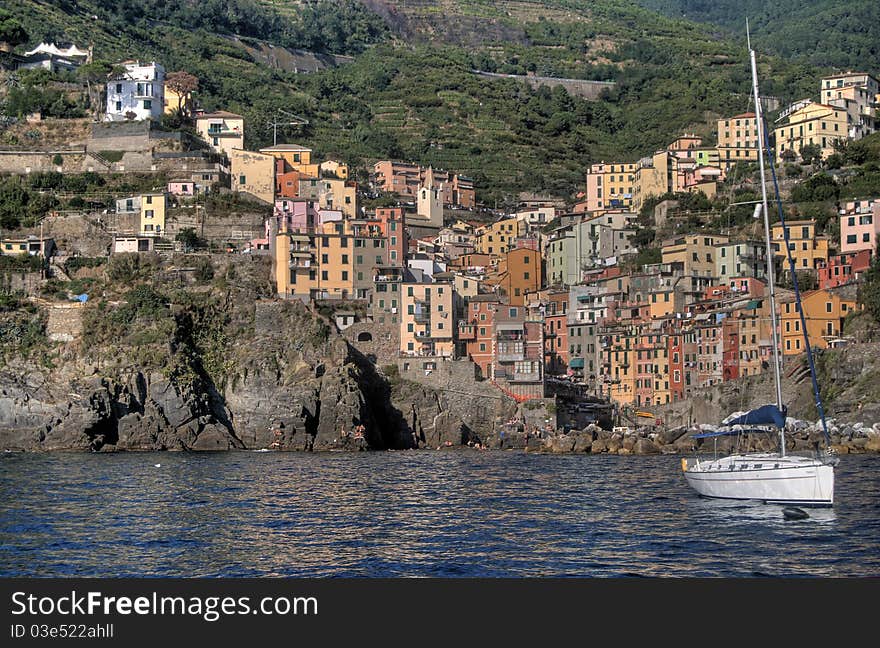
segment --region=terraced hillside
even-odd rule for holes
[[[307,129],[283,131],[280,136],[313,147],[320,156],[340,156],[365,169],[375,160],[393,156],[474,175],[481,202],[502,205],[521,191],[535,191],[572,199],[581,187],[585,168],[596,160],[633,160],[655,151],[685,131],[704,133],[711,141],[714,118],[748,109],[749,75],[743,41],[717,37],[710,28],[661,16],[625,0],[316,0],[304,3],[291,0],[207,0],[170,4],[153,0],[69,0],[43,1],[9,0],[4,4],[21,20],[30,37],[21,50],[42,40],[63,40],[94,45],[96,57],[110,61],[133,57],[160,60],[168,70],[187,70],[200,78],[199,98],[205,109],[225,109],[243,114],[247,119],[246,147],[271,143],[270,121],[279,108],[308,118]],[[762,90],[785,99],[811,95],[823,70],[761,56]],[[612,81],[616,86],[598,100],[586,101],[559,88],[535,87],[512,78],[478,76],[474,70],[497,74]],[[275,65],[268,51],[280,53],[274,60],[292,60],[279,48],[313,50],[328,67],[312,74],[295,73],[289,65]],[[332,55],[350,56],[348,64],[334,68]]]

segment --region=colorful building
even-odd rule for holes
[[[400,354],[406,356],[426,356],[452,358],[455,350],[455,336],[457,325],[453,317],[453,286],[449,283],[436,283],[424,284],[404,283],[402,287],[402,307],[400,331]]]
[[[206,141],[214,151],[231,158],[233,149],[244,149],[244,118],[240,115],[224,111],[217,111],[210,113],[197,115],[195,119],[196,129],[202,139]]]
[[[231,187],[233,191],[246,193],[269,204],[274,204],[275,192],[275,159],[272,155],[236,149],[231,151]]]
[[[880,199],[876,198],[847,202],[841,211],[840,222],[840,251],[845,254],[862,250],[867,250],[872,254],[877,250],[878,240],[878,232],[880,232]]]
[[[830,242],[827,237],[817,235],[817,229],[815,220],[786,221],[788,247],[795,264],[795,270],[816,270],[823,264],[828,263]],[[789,270],[785,248],[785,233],[781,224],[777,222],[771,226],[773,248],[776,256],[783,259],[783,271]]]
[[[804,146],[812,145],[819,146],[823,160],[835,152],[834,145],[838,140],[846,140],[848,136],[848,118],[846,109],[835,106],[817,103],[811,103],[788,115],[787,122],[781,127],[774,129],[775,155],[777,162],[782,163],[789,151],[799,159]]]
[[[842,336],[844,319],[858,308],[856,300],[846,298],[834,291],[826,290],[818,290],[805,293],[800,297],[810,345],[813,349],[829,348],[829,341]],[[784,355],[795,355],[805,352],[806,346],[803,337],[803,330],[796,302],[788,302],[782,305],[780,321],[782,349]]]
[[[635,175],[637,167],[636,163],[601,163],[591,165],[586,175],[586,212],[598,212],[608,209],[631,209],[634,191]]]
[[[474,247],[476,254],[486,254],[492,256],[501,256],[514,246],[514,241],[525,233],[525,225],[522,221],[515,218],[506,218],[481,228],[476,232]]]
[[[154,236],[159,236],[163,235],[165,231],[166,209],[166,196],[163,192],[158,194],[143,194],[140,198],[140,232],[143,235]]]
[[[739,162],[758,162],[758,155],[761,148],[759,140],[757,119],[755,113],[748,112],[731,117],[717,120],[717,140],[718,162],[725,171],[729,170],[731,166]]]

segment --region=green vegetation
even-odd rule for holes
[[[41,113],[44,117],[65,118],[83,117],[85,114],[83,105],[67,91],[55,86],[57,82],[72,81],[72,76],[66,73],[50,73],[46,69],[17,71],[12,77],[8,91],[0,106],[0,114],[11,117],[24,117],[32,113]]]
[[[270,119],[279,108],[308,118],[308,126],[280,132],[280,136],[312,147],[320,157],[340,157],[364,168],[377,158],[404,158],[473,176],[483,204],[506,206],[523,190],[572,197],[583,182],[583,169],[593,161],[619,159],[634,160],[662,146],[685,130],[697,130],[713,140],[712,118],[748,108],[749,72],[743,44],[717,38],[705,28],[661,17],[623,0],[588,3],[571,0],[548,0],[509,16],[495,3],[446,2],[442,14],[427,6],[396,6],[388,25],[361,2],[237,2],[163,3],[152,0],[119,3],[102,0],[40,4],[11,0],[11,7],[32,37],[94,42],[101,61],[135,57],[160,60],[167,69],[188,72],[199,79],[199,99],[207,110],[224,109],[244,114],[248,125],[246,146],[252,148],[272,142]],[[357,55],[352,63],[316,74],[299,75],[258,63],[230,34],[239,34],[249,48],[267,44]],[[517,81],[476,76],[473,69],[617,81],[617,87],[600,101],[589,102],[569,95],[561,87],[536,89]],[[761,62],[767,93],[798,96],[816,87],[816,71],[767,58]],[[428,33],[436,34],[430,45],[424,44]]]
[[[97,153],[108,162],[115,163],[121,161],[124,155],[124,151],[110,150],[102,150]]]
[[[877,43],[880,39],[880,5],[872,0],[816,0],[809,2],[798,0],[776,0],[770,4],[762,0],[739,0],[735,2],[711,2],[696,0],[636,0],[641,6],[659,11],[671,17],[688,19],[720,26],[744,39],[746,16],[749,20],[753,42],[757,50],[765,50],[789,58],[799,58],[812,65],[855,69],[877,64]]]

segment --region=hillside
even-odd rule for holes
[[[704,0],[637,0],[641,6],[670,16],[719,26],[729,33],[745,34],[745,20],[748,16],[754,43],[759,47],[786,57],[799,57],[814,65],[858,69],[867,68],[875,73],[880,66],[880,4],[871,0],[779,0],[769,3],[758,0],[741,0],[722,2],[711,2]]]
[[[592,161],[642,158],[687,130],[714,140],[713,123],[717,117],[749,108],[749,73],[743,39],[719,38],[710,28],[658,15],[625,0],[580,1],[366,0],[299,2],[280,0],[258,4],[247,0],[167,3],[139,0],[123,4],[101,0],[41,2],[11,0],[6,4],[21,20],[33,44],[41,40],[65,40],[94,45],[96,57],[110,61],[131,57],[156,58],[169,70],[187,70],[200,78],[199,97],[205,108],[237,111],[247,118],[246,147],[271,143],[270,120],[279,108],[307,117],[309,127],[284,131],[281,136],[313,147],[320,156],[340,156],[366,169],[373,160],[390,157],[409,159],[469,174],[476,179],[479,200],[488,205],[509,205],[521,190],[548,193],[571,199],[582,187],[584,170]],[[823,71],[761,55],[762,92],[784,99],[812,94]],[[252,54],[256,44],[354,56],[350,63],[305,76],[268,66],[265,57]],[[563,88],[535,87],[510,79],[479,76],[474,71],[613,81],[616,88],[595,102],[572,97]]]

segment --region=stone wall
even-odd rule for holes
[[[16,175],[43,172],[79,173],[85,171],[89,157],[83,149],[75,150],[39,151],[28,151],[0,150],[0,173]],[[62,165],[56,164],[56,156],[61,156]],[[102,169],[93,169],[98,173]]]
[[[206,213],[204,207],[197,210],[193,208],[180,208],[171,210],[166,215],[166,227],[165,234],[167,238],[172,239],[182,230],[188,228],[193,228],[200,237],[210,242],[223,242],[239,240],[243,243],[251,240],[265,237],[265,220],[268,214],[260,211],[225,211],[221,214]]]
[[[64,342],[70,342],[82,337],[82,324],[83,304],[79,302],[69,303],[52,303],[48,310],[47,335],[51,341]]]
[[[141,151],[150,149],[150,123],[146,121],[134,121],[130,122],[101,122],[92,124],[91,136],[86,145],[89,151]]]
[[[340,333],[348,340],[348,342],[364,355],[372,360],[375,358],[375,364],[379,365],[396,364],[399,353],[399,324],[383,324],[372,322],[357,322]],[[369,335],[369,340],[361,339]]]
[[[11,293],[21,292],[28,296],[37,294],[41,280],[40,272],[19,272],[7,271],[0,274],[0,292]]]

